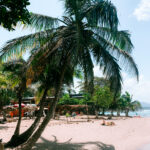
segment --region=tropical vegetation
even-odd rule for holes
[[[10,30],[14,30],[15,25],[16,27],[17,22],[22,21],[23,23],[27,23],[28,22],[29,24],[29,16],[30,16],[29,12],[26,7],[30,4],[29,1],[30,0],[1,0],[0,3],[0,26],[4,27],[6,29]]]
[[[84,80],[84,91],[86,95],[86,101],[94,94],[94,73],[93,69],[95,64],[99,66],[103,74],[109,82],[109,86],[115,98],[117,93],[121,91],[122,82],[121,69],[125,69],[134,75],[138,78],[138,69],[131,55],[133,47],[130,37],[129,31],[122,31],[118,30],[118,26],[119,22],[116,8],[110,1],[102,0],[63,0],[65,10],[63,18],[55,18],[38,14],[32,13],[30,19],[29,17],[30,24],[25,24],[23,27],[35,29],[35,33],[14,39],[8,41],[1,51],[1,60],[4,62],[13,62],[18,59],[27,51],[31,53],[26,63],[23,63],[23,79],[20,80],[20,85],[28,86],[34,83],[39,83],[42,90],[42,96],[40,100],[40,110],[38,115],[34,122],[28,130],[21,134],[17,134],[17,136],[13,136],[9,142],[4,147],[14,147],[23,144],[21,150],[30,150],[41,135],[50,120],[54,115],[55,109],[60,97],[60,95],[64,85],[68,85],[72,84],[75,71],[79,68],[83,72]],[[50,103],[50,108],[46,116],[43,120],[41,124],[39,124],[44,106],[44,102],[49,90],[54,89],[54,95],[55,99]],[[105,95],[101,94],[101,89],[99,89],[95,98],[96,102],[101,96],[105,99]],[[103,90],[107,95],[111,95],[107,90]],[[25,80],[27,84],[25,85]],[[22,97],[20,96],[18,100]]]

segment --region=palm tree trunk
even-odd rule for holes
[[[12,136],[11,140],[5,144],[5,148],[17,147],[18,146],[24,143],[28,140],[35,130],[39,124],[40,123],[40,119],[41,119],[44,106],[44,104],[46,97],[48,89],[48,87],[45,88],[47,89],[45,89],[42,97],[40,103],[40,109],[36,118],[32,125],[31,124],[30,128],[28,128],[25,132],[20,135],[16,136]]]
[[[19,116],[16,128],[13,136],[17,136],[16,137],[20,134],[20,130],[22,115],[22,109],[21,105],[22,101],[22,95],[24,92],[26,88],[26,78],[23,77],[21,83],[20,83],[18,88],[17,91],[17,97],[19,105]]]
[[[95,119],[98,119],[98,110],[95,110]]]
[[[126,115],[126,117],[130,116],[127,114],[129,114],[129,110],[127,109],[125,113]]]
[[[99,110],[97,105],[99,104],[96,104],[95,109],[95,119],[98,119],[98,116]]]
[[[120,116],[120,109],[118,109],[117,112],[117,116]]]
[[[103,107],[102,111],[102,115],[105,115],[105,109]]]
[[[22,106],[21,108],[22,97],[21,93],[18,92],[18,96],[19,106],[19,116],[16,128],[13,136],[18,136],[20,132],[20,129],[22,116],[21,113],[22,115]]]
[[[6,116],[6,114],[4,110],[2,110],[3,120],[3,121],[7,121]]]
[[[114,116],[113,112],[114,113],[113,109],[112,108],[111,112],[111,116]]]
[[[39,138],[47,125],[49,122],[51,118],[52,120],[54,112],[56,107],[57,101],[56,99],[55,99],[52,105],[51,106],[51,107],[45,118],[37,130],[33,135],[27,142],[23,148],[20,149],[23,150],[31,150],[33,146]]]
[[[33,146],[39,138],[49,122],[53,117],[56,107],[59,97],[60,92],[63,82],[65,72],[66,68],[66,64],[65,64],[62,69],[62,70],[61,74],[60,79],[57,83],[56,87],[55,88],[56,90],[55,97],[54,101],[53,101],[51,106],[45,118],[37,130],[27,142],[23,147],[23,148],[20,149],[23,150],[31,150]]]

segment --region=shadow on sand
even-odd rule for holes
[[[0,126],[0,130],[10,128],[7,126]]]
[[[110,145],[107,145],[103,143],[99,142],[94,142],[78,143],[70,143],[72,139],[70,139],[64,143],[58,143],[57,139],[54,135],[54,141],[49,141],[45,139],[42,137],[41,136],[42,143],[36,143],[36,144],[33,149],[36,150],[115,150],[114,146]]]

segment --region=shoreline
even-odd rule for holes
[[[47,149],[52,150],[56,149],[59,150],[71,150],[69,149],[77,150],[75,149],[88,150],[148,150],[146,149],[142,149],[149,141],[150,137],[149,132],[150,134],[150,118],[127,118],[123,117],[117,118],[113,117],[113,120],[106,120],[106,122],[114,121],[115,125],[113,126],[101,126],[102,120],[90,119],[91,121],[87,123],[87,116],[80,116],[75,119],[71,119],[71,122],[67,123],[66,118],[61,116],[61,120],[52,120],[48,125],[43,133],[41,137],[38,141],[34,149],[39,150],[37,149],[43,150]],[[5,124],[4,125],[0,124],[0,136],[3,140],[3,142],[7,142],[11,137],[13,133],[15,128],[16,122],[15,122]],[[32,120],[23,120],[22,123],[21,132],[25,131],[32,123],[34,121]]]

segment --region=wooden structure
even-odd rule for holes
[[[27,104],[35,104],[35,97],[25,97],[22,99],[22,103]]]
[[[67,113],[68,112],[73,113],[71,112],[76,112],[76,114],[81,114],[79,113],[87,114],[87,110],[90,109],[90,106],[84,105],[58,105],[56,108],[56,112],[59,112],[61,116],[62,115],[63,115]]]

